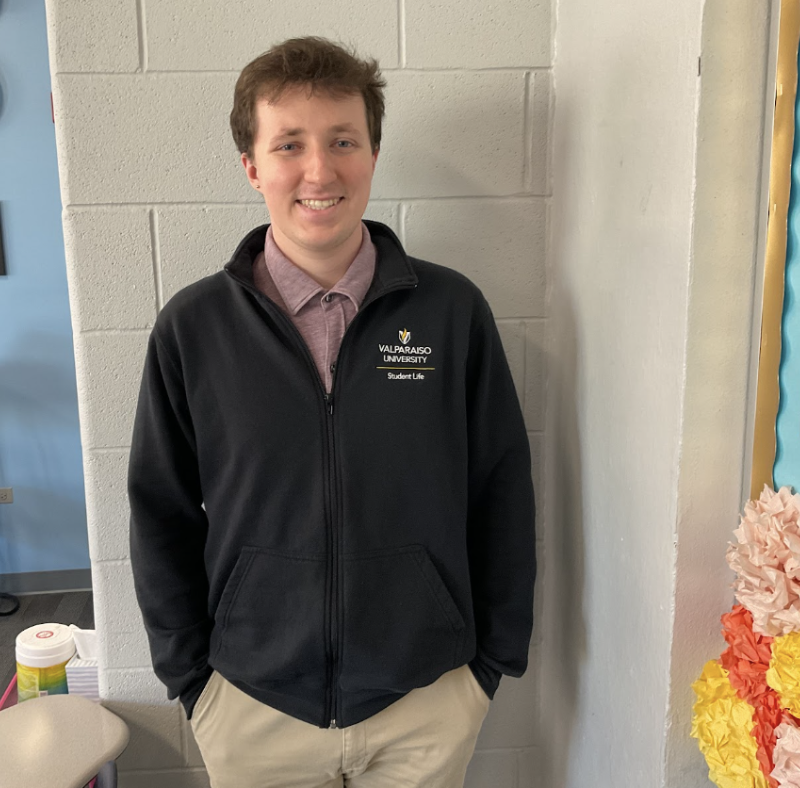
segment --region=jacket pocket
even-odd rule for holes
[[[324,686],[326,678],[324,611],[326,566],[324,557],[304,557],[261,548],[244,547],[224,589],[216,614],[212,648],[214,667],[232,679],[237,679],[257,687],[269,682],[295,681],[313,686]]]
[[[419,544],[344,557],[344,618],[340,686],[347,691],[378,689],[403,692],[428,684],[460,664],[465,631],[465,622],[425,548]]]

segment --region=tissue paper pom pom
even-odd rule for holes
[[[776,731],[780,725],[785,724],[795,726],[796,722],[792,716],[782,708],[781,702],[777,694],[772,689],[767,689],[765,693],[761,695],[755,709],[753,718],[755,725],[751,732],[757,744],[757,750],[756,757],[765,775],[770,775],[774,767],[773,759],[776,742]],[[774,788],[779,788],[779,783],[774,777],[768,777],[770,785]]]
[[[776,729],[777,741],[774,750],[773,756],[775,767],[771,774],[772,778],[778,782],[780,788],[800,788],[800,730],[794,725],[785,722]]]
[[[800,632],[795,632],[774,639],[772,650],[772,656],[766,676],[767,682],[779,695],[782,706],[790,711],[795,717],[800,716]]]
[[[691,685],[698,699],[694,705],[691,735],[696,738],[709,768],[709,778],[721,788],[770,788],[757,759],[757,744],[750,732],[753,727],[753,707],[738,696],[728,679],[727,673],[717,661],[707,661],[700,678]]]
[[[737,600],[752,613],[754,632],[771,636],[784,635],[800,628],[800,495],[792,494],[789,487],[783,487],[776,493],[766,486],[759,499],[747,503],[738,529],[734,533],[739,543],[729,545],[726,557],[729,565],[738,574],[734,586]]]
[[[735,605],[732,610],[721,617],[723,628],[722,634],[729,646],[721,655],[720,662],[727,671],[730,682],[740,696],[755,706],[759,697],[768,691],[766,674],[771,656],[772,637],[754,633],[752,615],[741,605]]]

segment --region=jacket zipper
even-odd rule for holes
[[[330,720],[328,728],[333,729],[337,727],[336,714],[336,672],[338,657],[339,621],[334,622],[334,614],[338,617],[338,582],[337,575],[338,549],[335,483],[336,484],[333,422],[333,379],[330,393],[326,391],[310,349],[297,328],[274,302],[258,290],[257,294],[272,305],[279,318],[294,334],[317,383],[323,399],[325,414],[326,454],[326,471],[328,478],[327,510],[331,543],[329,552],[331,556],[329,626],[326,640],[329,654],[328,678],[330,690],[326,703],[326,719]],[[333,643],[335,633],[337,642]]]
[[[352,326],[359,318],[366,307],[388,293],[402,289],[414,289],[418,285],[408,282],[388,287],[363,303],[343,334],[331,383],[331,391],[327,392],[310,350],[301,333],[288,317],[271,299],[249,283],[229,273],[232,277],[269,304],[274,312],[295,336],[322,394],[325,408],[325,423],[327,443],[326,450],[327,457],[326,470],[329,478],[328,511],[332,541],[331,586],[328,643],[331,660],[329,675],[330,693],[326,705],[326,719],[330,719],[328,729],[337,729],[337,711],[338,703],[337,678],[342,623],[338,614],[339,587],[338,576],[339,553],[338,512],[338,498],[335,485],[339,482],[336,472],[333,417],[335,386],[346,340]]]
[[[333,545],[332,577],[333,585],[331,597],[332,605],[336,609],[335,628],[331,627],[330,641],[333,658],[331,674],[330,720],[329,729],[337,729],[337,715],[339,710],[338,675],[339,657],[343,635],[341,618],[339,611],[340,584],[338,580],[340,559],[339,555],[341,525],[339,515],[338,476],[335,458],[335,436],[333,419],[334,409],[334,394],[339,371],[344,355],[347,338],[354,323],[359,319],[365,308],[381,297],[395,290],[416,288],[416,284],[403,284],[387,288],[367,301],[363,302],[343,334],[332,375],[331,392],[326,392],[319,376],[327,412],[329,467],[329,474],[331,478],[331,495],[329,503],[332,521]],[[316,370],[310,351],[303,340],[307,356]]]
[[[330,516],[330,532],[331,540],[329,552],[331,556],[330,603],[328,642],[330,648],[331,660],[329,676],[329,693],[326,718],[330,718],[329,729],[336,729],[337,670],[339,642],[338,558],[339,550],[337,504],[339,499],[336,494],[337,476],[336,471],[333,414],[333,381],[330,393],[325,392],[324,396],[326,415],[328,490],[328,505]]]

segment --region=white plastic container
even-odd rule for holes
[[[19,702],[46,695],[61,694],[69,694],[66,675],[66,664],[76,652],[74,639],[70,627],[56,623],[47,623],[30,627],[19,634],[16,639],[17,685]]]

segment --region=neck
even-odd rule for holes
[[[360,223],[356,231],[338,248],[329,252],[314,252],[291,242],[278,228],[272,225],[273,239],[280,250],[292,263],[327,290],[331,288],[343,277],[355,258],[361,246],[363,237]]]

